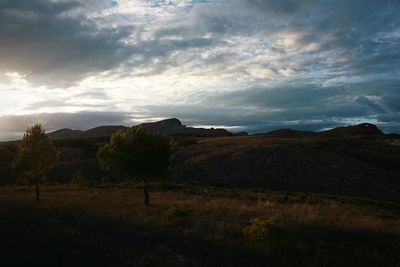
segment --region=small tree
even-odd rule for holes
[[[13,165],[14,173],[20,178],[28,179],[28,182],[34,184],[36,189],[36,200],[40,202],[40,195],[39,184],[46,179],[47,175],[59,160],[59,152],[48,135],[40,124],[36,124],[28,129],[19,145],[17,152],[13,161]]]
[[[124,132],[119,132],[113,135],[110,142],[101,148],[97,154],[98,161],[102,168],[106,170],[115,172],[127,179],[141,179],[144,183],[144,204],[148,207],[150,199],[148,187],[150,181],[156,179],[162,179],[167,177],[172,166],[173,162],[173,156],[175,149],[175,143],[169,138],[163,135],[155,134],[150,133],[141,127],[133,127]]]

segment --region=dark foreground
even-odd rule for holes
[[[1,266],[400,266],[400,205],[389,203],[302,193],[294,193],[193,187],[189,186],[158,186],[152,190],[151,208],[143,207],[141,190],[136,185],[90,188],[66,186],[44,186],[41,203],[35,203],[32,188],[0,188],[0,232],[1,248],[0,252]],[[243,230],[253,218],[267,219],[274,218],[282,233],[260,240],[243,235]]]

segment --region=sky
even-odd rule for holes
[[[29,125],[40,121],[49,132],[60,128],[87,129],[101,125],[135,125],[139,123],[177,117],[187,126],[223,127],[233,131],[263,132],[279,128],[288,128],[318,131],[335,127],[366,122],[373,123],[386,132],[400,132],[400,0],[394,0],[133,0],[0,0],[0,140],[18,139]]]

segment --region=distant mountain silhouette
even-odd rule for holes
[[[167,134],[176,140],[180,148],[176,155],[176,163],[169,179],[175,181],[217,186],[250,187],[268,188],[273,190],[315,192],[365,197],[387,200],[400,201],[400,167],[398,163],[400,159],[400,143],[399,134],[385,135],[374,124],[364,124],[337,128],[322,132],[298,131],[290,129],[282,129],[255,136],[237,136],[224,129],[209,129],[186,127],[177,119],[168,119],[163,121],[139,124],[151,132]],[[68,182],[77,171],[83,172],[85,176],[93,177],[99,180],[105,176],[115,175],[103,171],[97,164],[96,155],[99,148],[108,142],[111,134],[119,130],[127,130],[126,126],[101,126],[86,131],[63,129],[50,133],[61,152],[60,157],[61,161],[49,177],[50,181],[59,182]],[[11,181],[11,171],[3,170],[0,175]],[[16,145],[18,142],[2,143]]]
[[[67,139],[76,138],[80,136],[83,132],[84,131],[78,130],[74,130],[67,128],[63,128],[50,133],[49,134],[52,138],[56,140]]]
[[[153,133],[158,133],[173,136],[202,137],[214,137],[230,136],[235,135],[225,129],[215,129],[213,128],[209,129],[201,128],[187,127],[181,123],[181,121],[175,118],[170,118],[172,119],[168,119],[156,122],[139,124],[133,127],[142,127]],[[100,126],[95,128],[85,131],[66,129],[62,129],[49,133],[52,138],[56,140],[69,139],[75,139],[79,138],[85,139],[110,137],[114,133],[118,131],[126,131],[129,127],[121,126]]]
[[[371,137],[375,136],[380,137],[385,135],[376,125],[368,123],[361,123],[363,124],[335,128],[330,130],[319,132],[294,130],[292,129],[278,129],[266,133],[254,134],[259,135],[281,138],[305,138],[316,137],[327,138],[362,137]],[[155,133],[165,134],[174,137],[216,137],[239,136],[245,136],[249,134],[245,132],[234,134],[225,129],[203,128],[188,127],[182,124],[180,120],[176,118],[169,119],[148,123],[142,123],[133,127],[143,127],[149,131]],[[49,133],[54,140],[71,139],[109,138],[114,133],[118,131],[126,131],[129,127],[118,125],[120,126],[101,126],[91,129],[85,131],[68,129],[66,128]]]
[[[356,136],[360,137],[375,136],[380,137],[385,135],[376,125],[368,123],[364,123],[356,125],[342,127],[338,127],[330,130],[318,132],[308,131],[302,131],[290,129],[280,129],[261,134],[255,134],[257,135],[261,135],[273,137],[286,138],[301,138],[318,137],[335,138],[356,137]]]
[[[127,129],[127,127],[123,126],[100,126],[86,131],[67,129],[68,128],[58,130],[50,133],[49,134],[54,140],[71,139],[81,139],[96,138],[109,137],[114,133],[120,130],[124,130],[123,131]]]
[[[115,133],[119,131],[125,131],[129,128],[128,127],[119,125],[120,126],[100,126],[86,131],[82,133],[81,138],[93,138],[108,137]]]

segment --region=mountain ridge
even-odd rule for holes
[[[156,133],[164,134],[172,136],[180,136],[203,137],[213,137],[231,136],[236,135],[225,129],[219,129],[209,128],[211,129],[202,128],[188,127],[182,124],[181,120],[174,118],[159,121],[139,124],[131,127],[142,127],[151,132]],[[65,128],[48,133],[54,140],[71,139],[76,139],[83,138],[81,139],[94,138],[101,138],[110,137],[114,133],[118,131],[125,131],[129,128],[127,126],[117,125],[103,125],[105,126],[100,126],[84,131]]]
[[[396,135],[385,135],[376,125],[368,123],[361,123],[361,124],[337,127],[329,130],[317,132],[311,131],[296,130],[288,128],[277,129],[264,133],[257,133],[253,135],[283,138],[302,138],[319,137],[328,138],[351,137],[371,137],[375,136],[380,137],[387,136],[388,137]],[[182,123],[178,118],[171,118],[159,121],[144,123],[132,126],[133,127],[142,127],[151,132],[173,136],[202,137],[222,137],[242,135],[250,135],[246,132],[234,133],[222,128],[209,128],[211,129],[204,128],[188,127]],[[60,129],[49,133],[49,134],[54,140],[73,139],[104,138],[109,137],[114,133],[118,131],[126,131],[129,127],[121,125],[103,125],[85,131],[79,130],[74,130],[67,128]]]

